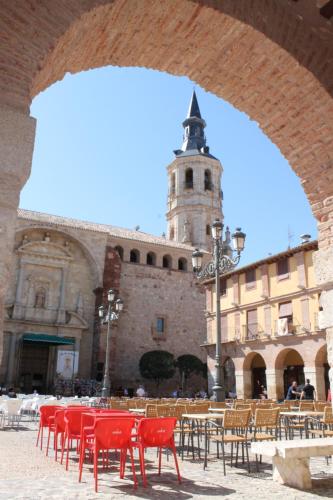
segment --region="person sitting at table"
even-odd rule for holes
[[[300,396],[301,393],[297,391],[297,382],[295,381],[293,381],[291,385],[288,389],[286,397],[286,400],[296,400],[298,396]]]
[[[313,400],[312,401],[316,399],[316,393],[315,388],[314,386],[310,384],[310,380],[308,379],[306,379],[306,383],[303,388],[300,399],[311,400]]]
[[[9,388],[7,394],[9,398],[17,398],[17,395],[14,389],[15,388]]]

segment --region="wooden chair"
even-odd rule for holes
[[[233,447],[236,446],[236,467],[238,463],[238,455],[239,443],[242,447],[243,462],[244,464],[244,445],[247,459],[248,471],[250,472],[249,456],[247,444],[249,441],[248,434],[248,430],[251,414],[251,409],[250,409],[234,410],[226,410],[223,421],[223,426],[219,427],[215,422],[211,422],[211,426],[218,428],[221,433],[216,435],[209,435],[209,439],[217,443],[217,456],[219,459],[219,446],[221,444],[223,464],[223,472],[226,476],[225,457],[225,444],[231,444],[231,467],[233,460]],[[207,463],[207,453],[208,447],[206,443],[205,452],[205,467]]]
[[[316,401],[314,403],[315,411],[321,412],[325,412],[324,411],[326,407],[330,407],[331,405],[330,403],[321,401],[322,402]]]
[[[147,418],[151,418],[156,417],[158,416],[157,411],[157,405],[155,404],[146,404],[146,410],[145,415]]]
[[[312,401],[300,401],[299,406],[299,410],[302,411],[313,411],[314,409],[314,402]]]
[[[317,421],[313,419],[317,424],[319,428],[310,428],[309,431],[313,438],[314,436],[323,437],[333,437],[333,418],[332,407],[327,405],[324,409],[324,415],[322,419],[322,420]]]
[[[257,408],[255,413],[255,417],[254,422],[252,428],[252,433],[248,437],[254,441],[260,441],[260,442],[278,440],[279,422],[279,416],[280,408],[268,409]],[[258,458],[256,454],[256,462],[257,472],[259,469],[258,462]],[[260,457],[260,463],[261,461],[261,455]]]
[[[169,417],[170,415],[170,406],[165,404],[163,405],[156,405],[157,416],[160,417]]]

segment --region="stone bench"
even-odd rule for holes
[[[270,442],[255,442],[251,443],[251,452],[258,455],[262,455],[272,457],[273,471],[273,479],[281,484],[284,484],[301,489],[311,489],[312,484],[309,466],[309,461],[310,457],[321,456],[329,456],[333,455],[333,438],[317,438],[315,439],[304,439]]]

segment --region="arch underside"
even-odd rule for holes
[[[186,75],[207,90],[228,101],[258,123],[266,135],[275,143],[299,177],[317,218],[324,226],[322,245],[331,244],[331,236],[324,232],[331,206],[327,199],[333,195],[333,101],[333,63],[329,58],[333,36],[332,24],[320,14],[314,2],[293,2],[269,0],[212,1],[162,0],[87,0],[87,2],[55,0],[46,7],[37,1],[28,3],[15,1],[6,4],[1,21],[4,33],[11,33],[11,42],[3,44],[2,51],[7,62],[6,75],[0,83],[2,102],[23,110],[27,109],[33,97],[66,74],[109,65],[147,67],[167,72],[174,75]]]

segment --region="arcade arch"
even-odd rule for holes
[[[304,385],[305,381],[304,372],[304,361],[302,356],[295,349],[289,348],[284,348],[278,355],[275,362],[275,366],[277,370],[283,370],[283,385],[284,395],[286,395],[288,388],[294,380],[296,381],[298,386]]]
[[[250,377],[251,385],[248,389],[249,394],[244,395],[249,398],[253,397],[259,399],[261,395],[264,396],[264,392],[267,388],[266,375],[266,363],[262,355],[256,352],[250,352],[245,358],[243,367],[244,371],[250,372]]]
[[[333,260],[331,235],[333,206],[333,144],[327,140],[333,133],[333,62],[329,58],[333,35],[333,28],[324,5],[319,9],[314,2],[282,2],[253,0],[250,7],[247,0],[221,2],[180,0],[171,0],[172,7],[165,9],[165,2],[144,0],[135,4],[131,1],[109,0],[70,0],[65,4],[60,0],[54,0],[47,10],[37,3],[33,7],[25,3],[10,5],[4,2],[0,18],[1,30],[12,42],[7,45],[3,61],[5,78],[1,80],[0,121],[0,217],[3,237],[0,244],[0,307],[3,299],[10,266],[10,259],[19,194],[30,173],[35,127],[35,121],[27,115],[33,97],[69,72],[73,73],[110,64],[125,66],[145,66],[180,75],[187,75],[206,89],[225,99],[257,121],[262,129],[279,148],[300,179],[319,224],[319,252],[316,259],[318,285],[328,284],[322,295],[324,318],[330,344],[333,336],[332,306],[333,300],[332,278]]]

